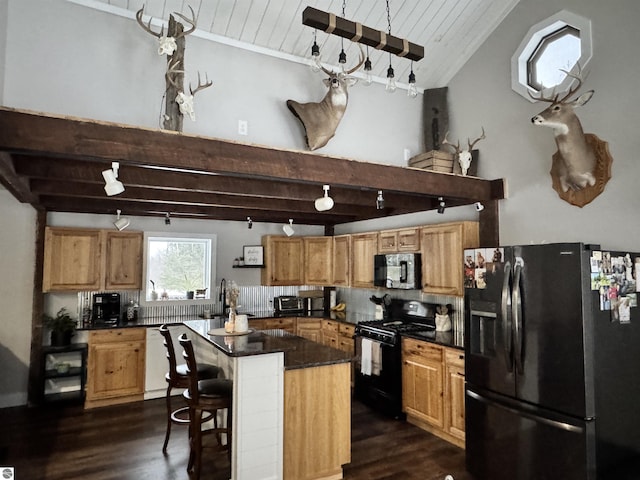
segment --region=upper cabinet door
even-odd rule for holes
[[[374,256],[378,250],[378,234],[374,232],[373,233],[353,234],[351,239],[352,259],[352,273],[351,286],[356,287],[373,288],[374,274]]]
[[[304,268],[305,284],[310,285],[327,286],[332,285],[333,236],[322,236],[320,237],[303,237],[304,247]]]
[[[283,236],[263,236],[265,267],[262,271],[262,284],[272,286],[279,285],[283,286],[290,285],[303,285],[304,278],[303,259],[304,247],[302,237],[291,238]]]
[[[46,227],[45,232],[43,281],[43,291],[66,291],[99,290],[102,284],[101,271],[102,244],[100,230],[87,230],[71,228],[60,228]]]
[[[333,285],[340,286],[349,286],[350,284],[351,247],[351,235],[342,235],[333,237],[333,269],[332,273]]]
[[[416,253],[420,251],[420,228],[407,228],[405,229],[380,231],[378,235],[378,253],[384,254],[388,253],[407,252]]]
[[[457,222],[423,227],[421,237],[423,291],[427,293],[460,296],[464,295],[463,280],[463,252],[464,248],[478,247],[478,222]]]
[[[142,268],[143,236],[142,232],[106,232],[105,248],[106,252],[105,263],[105,289],[112,290],[142,289]]]

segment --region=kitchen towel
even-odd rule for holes
[[[361,345],[361,373],[364,375],[372,375],[372,357],[373,341],[367,338],[362,338]]]
[[[381,345],[379,342],[372,342],[371,358],[372,364],[372,375],[380,376],[381,371],[382,367],[381,358],[382,354]]]

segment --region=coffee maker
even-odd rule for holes
[[[92,322],[95,324],[105,324],[114,325],[118,323],[120,316],[120,293],[100,293],[93,296]]]

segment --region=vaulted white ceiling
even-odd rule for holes
[[[388,32],[387,2],[380,0],[350,0],[342,2],[333,0],[277,0],[66,0],[72,2],[134,19],[135,12],[144,6],[145,22],[152,16],[155,23],[167,20],[172,12],[179,12],[190,18],[189,6],[194,10],[197,20],[197,29],[195,35],[293,61],[308,62],[315,30],[302,24],[302,12],[308,6],[341,16],[344,7],[344,18],[384,32]],[[424,89],[446,86],[451,79],[520,0],[389,0],[391,34],[424,47],[424,58],[413,64],[417,87]],[[318,31],[317,35],[322,61],[327,65],[336,65],[341,46],[341,38]],[[384,82],[389,64],[389,54],[369,48],[374,81]],[[406,84],[411,67],[411,61],[393,56],[391,60],[399,86]],[[344,39],[348,67],[358,61],[358,46]]]

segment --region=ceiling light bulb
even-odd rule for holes
[[[320,57],[320,52],[318,44],[316,42],[316,33],[314,30],[314,41],[311,50],[311,61],[310,66],[312,71],[315,73],[319,72],[321,70]]]
[[[315,200],[315,207],[317,211],[325,211],[329,210],[334,207],[334,202],[332,198],[328,196],[330,185],[323,185],[324,195],[321,197]]]
[[[414,98],[418,95],[418,91],[417,91],[415,74],[414,73],[412,69],[409,75],[409,86],[407,91],[407,95],[412,98]]]
[[[388,70],[387,71],[387,82],[385,88],[385,90],[389,93],[394,93],[397,87],[394,77],[394,71],[390,63]]]
[[[368,56],[367,57],[364,64],[364,78],[363,82],[364,86],[370,86],[372,83],[372,75],[371,73],[372,69],[372,65],[370,60]]]

